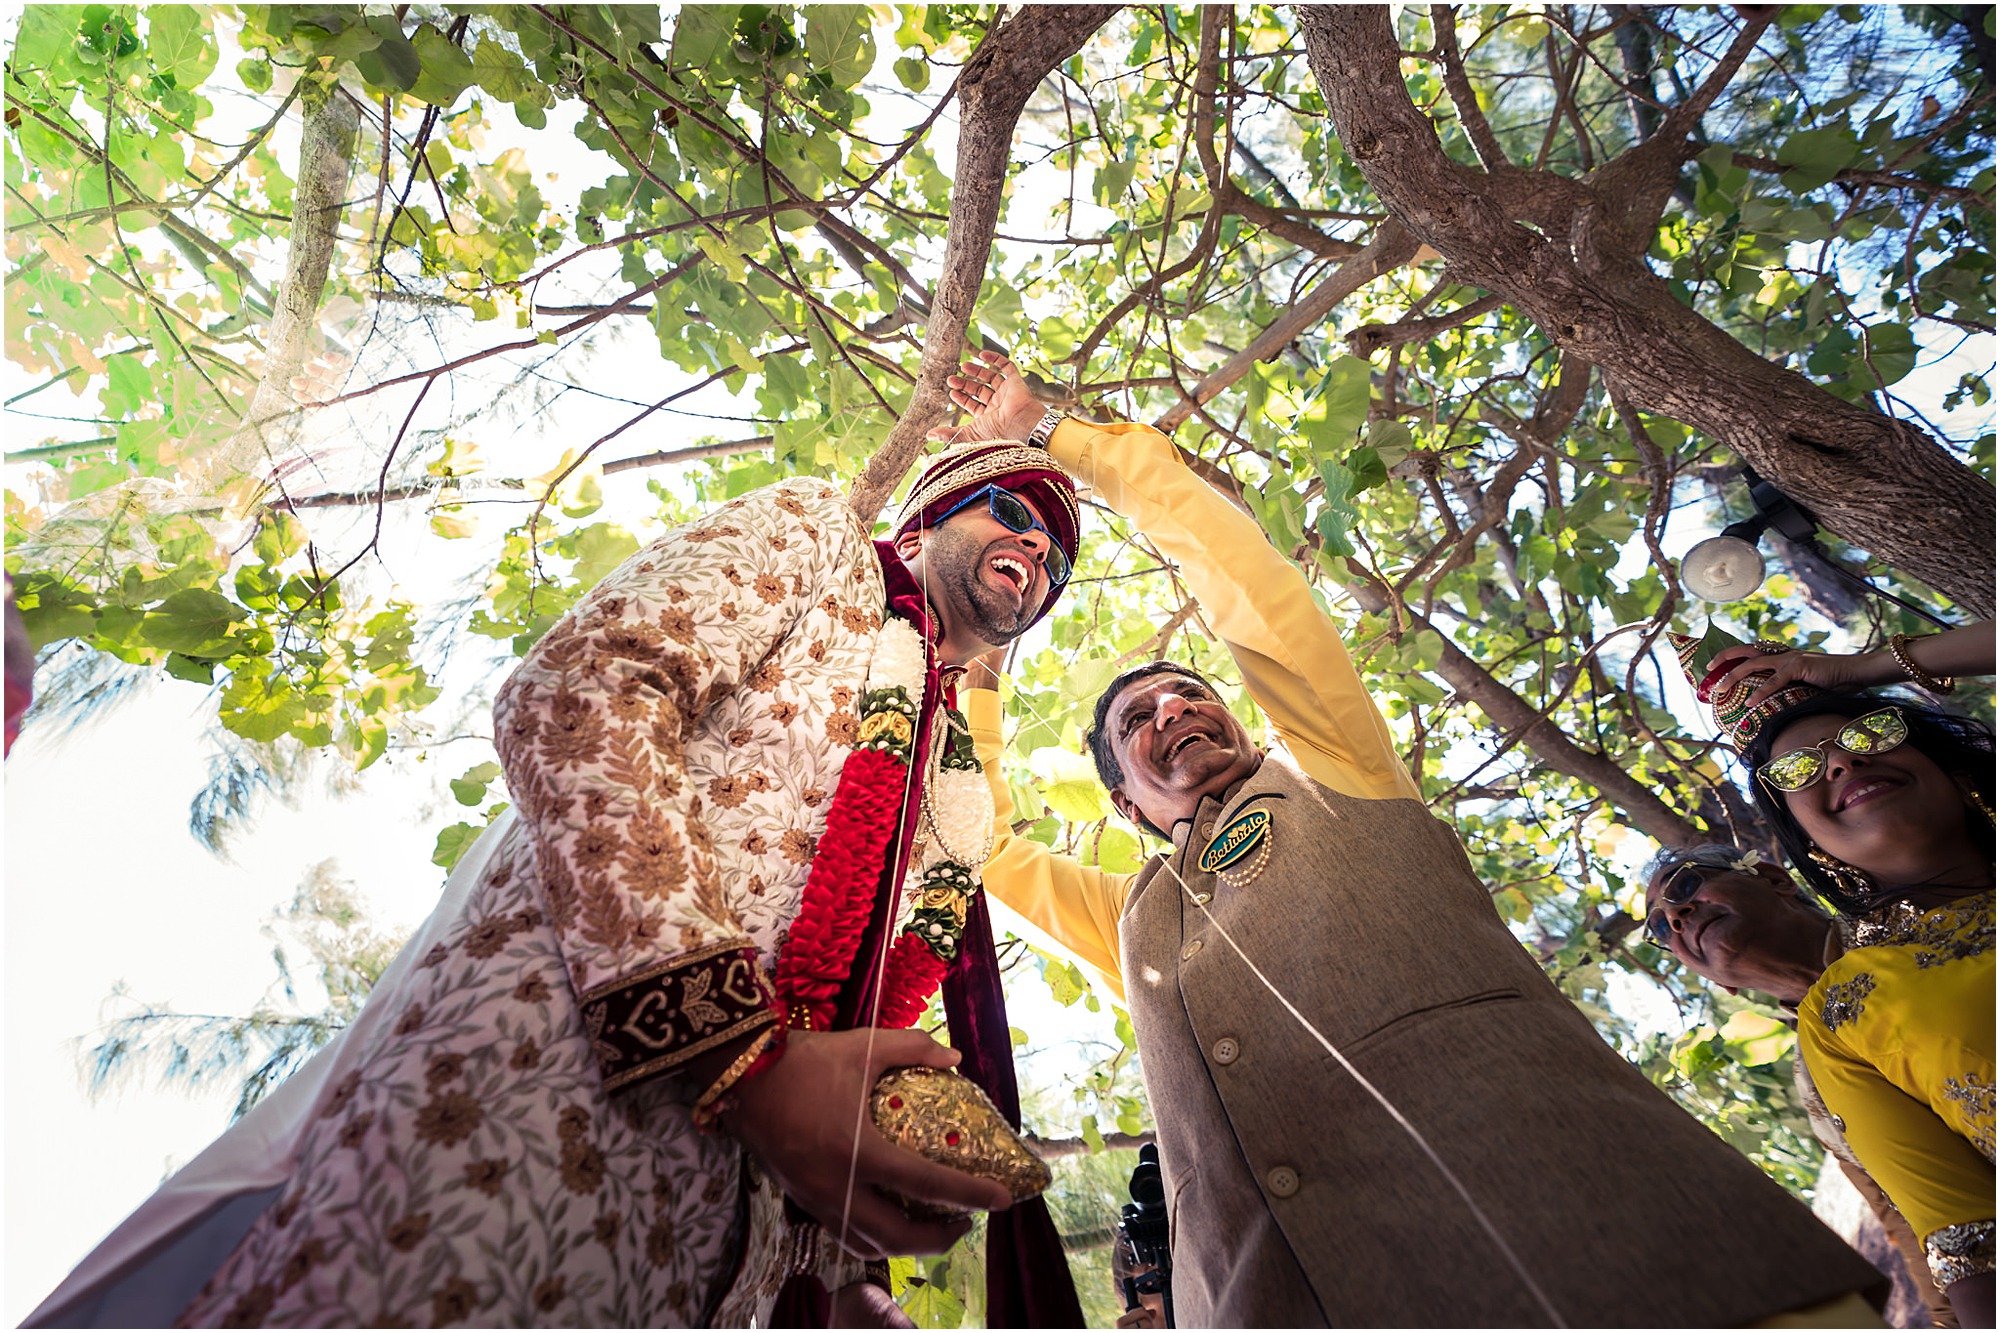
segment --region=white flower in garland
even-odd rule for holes
[[[887,616],[877,636],[870,662],[867,686],[869,690],[903,689],[912,702],[921,701],[926,669],[925,647],[914,626],[896,615]]]
[[[931,836],[926,860],[947,859],[958,861],[977,873],[992,850],[995,807],[991,791],[981,770],[942,768],[931,775],[937,787],[928,808]]]
[[[1744,850],[1743,854],[1729,862],[1729,868],[1738,873],[1750,873],[1761,863],[1762,859],[1759,853],[1754,849]]]

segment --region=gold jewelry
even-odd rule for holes
[[[1955,689],[1955,679],[1948,676],[1941,677],[1930,674],[1918,665],[1908,650],[1909,635],[1895,634],[1890,636],[1888,646],[1893,658],[1904,671],[1910,681],[1935,694],[1950,695]]]
[[[757,1037],[724,1071],[696,1102],[691,1117],[697,1129],[707,1130],[726,1107],[724,1101],[726,1096],[773,1043],[780,1030],[775,1023],[764,1028]]]
[[[1981,812],[1987,819],[1990,825],[1995,824],[1995,812],[1987,803],[1976,790],[1967,789],[1967,795],[1973,806]]]
[[[1808,854],[1809,859],[1832,878],[1842,892],[1857,898],[1865,898],[1874,892],[1874,885],[1871,879],[1859,869],[1837,859],[1815,847]]]

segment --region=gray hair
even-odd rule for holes
[[[1719,868],[1732,868],[1747,853],[1742,849],[1729,843],[1708,843],[1682,847],[1664,847],[1647,862],[1641,873],[1642,884],[1649,887],[1659,875],[1676,865],[1689,862]],[[1829,910],[1809,888],[1799,885],[1795,877],[1786,872],[1794,887],[1794,897],[1821,916],[1830,917]],[[1759,862],[1769,861],[1759,854]]]

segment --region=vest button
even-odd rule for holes
[[[1212,900],[1212,894],[1205,891],[1193,893],[1191,896],[1192,901],[1199,906],[1203,906]]]
[[[1240,1048],[1236,1038],[1224,1036],[1217,1041],[1212,1049],[1212,1054],[1216,1064],[1227,1065],[1233,1063],[1240,1055]]]
[[[1187,943],[1181,952],[1181,960],[1186,961],[1191,959],[1200,952],[1203,946],[1203,942],[1199,937]]]
[[[1208,821],[1201,825],[1198,836],[1203,843],[1205,843],[1212,839],[1214,828],[1214,821]]]
[[[1299,1188],[1299,1179],[1295,1170],[1287,1166],[1280,1166],[1272,1169],[1267,1175],[1266,1183],[1271,1195],[1280,1198],[1288,1198],[1293,1196]]]

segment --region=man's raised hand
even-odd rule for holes
[[[946,377],[951,403],[969,414],[968,420],[955,427],[938,427],[929,432],[932,439],[958,441],[1005,439],[1025,442],[1047,409],[1034,395],[1020,369],[1003,353],[986,349],[961,364],[960,373]]]
[[[866,1260],[896,1254],[941,1254],[971,1227],[970,1219],[944,1223],[912,1220],[889,1194],[963,1211],[1007,1209],[1013,1201],[1005,1186],[936,1164],[888,1141],[874,1126],[867,1112],[868,1095],[885,1069],[914,1065],[951,1069],[959,1055],[920,1032],[859,1029],[835,1033],[793,1032],[783,1057],[740,1086],[735,1106],[719,1118],[724,1128],[755,1156],[786,1193],[852,1253]]]

